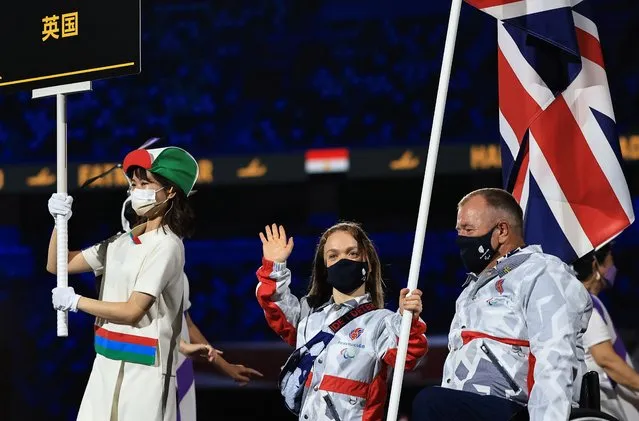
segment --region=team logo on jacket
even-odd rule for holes
[[[360,337],[360,336],[364,331],[364,329],[359,327],[354,329],[350,332],[349,336],[351,340],[354,340]]]
[[[354,349],[350,348],[343,348],[340,352],[340,353],[344,359],[352,359],[356,356],[356,352]]]
[[[503,287],[503,285],[504,279],[499,279],[496,283],[495,285],[496,289],[499,293],[500,294],[502,294],[504,290]]]

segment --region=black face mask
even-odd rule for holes
[[[496,226],[483,236],[475,237],[464,236],[458,235],[456,242],[460,250],[460,255],[464,265],[468,271],[477,274],[481,273],[483,271],[494,256],[495,252],[491,245],[491,238]]]
[[[365,282],[368,272],[368,266],[367,262],[355,261],[344,258],[335,263],[331,266],[327,268],[327,282],[333,287],[342,293],[348,294],[354,291],[358,288]]]

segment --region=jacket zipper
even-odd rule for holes
[[[508,382],[512,388],[516,392],[514,393],[518,393],[522,390],[519,386],[509,374],[493,353],[483,341],[481,347],[481,349],[487,356],[493,364],[502,375]]]
[[[335,421],[341,421],[341,420],[339,416],[332,400],[328,394],[326,394],[325,396],[324,394],[324,399],[330,412],[333,417]]]

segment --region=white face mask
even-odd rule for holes
[[[156,197],[156,193],[164,189],[164,187],[159,188],[161,189],[156,190],[148,189],[134,188],[131,192],[131,204],[136,213],[140,216],[143,216],[151,209],[157,204]]]

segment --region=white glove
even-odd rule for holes
[[[61,215],[64,216],[65,220],[68,221],[72,215],[72,211],[71,207],[73,202],[73,197],[68,195],[65,193],[53,193],[48,202],[48,208],[55,221],[57,215]]]
[[[57,287],[52,290],[52,300],[53,306],[55,310],[66,311],[70,310],[77,313],[77,308],[78,302],[81,296],[75,293],[73,287]]]

